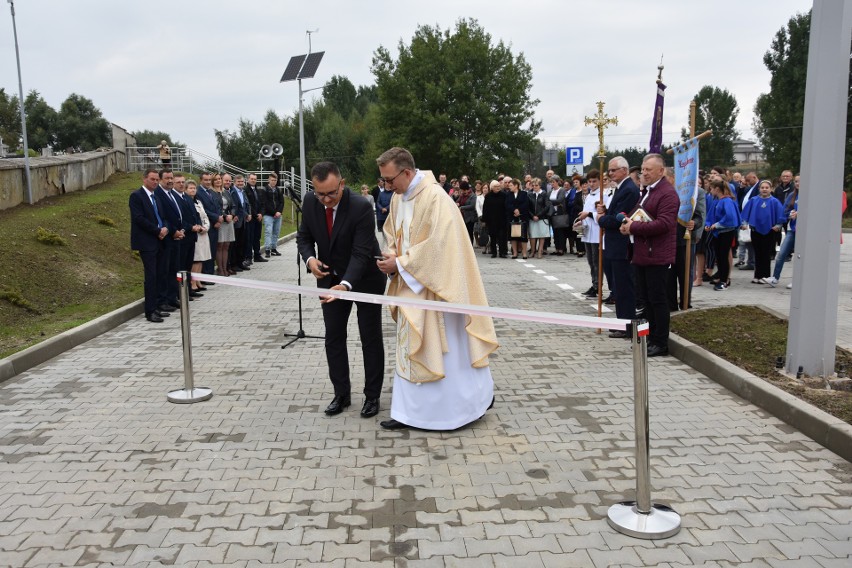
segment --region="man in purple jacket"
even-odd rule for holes
[[[649,344],[647,352],[649,357],[667,355],[670,317],[666,293],[667,272],[670,265],[675,262],[677,216],[679,205],[679,198],[674,188],[665,176],[665,165],[663,157],[658,154],[647,154],[643,160],[641,171],[642,186],[637,207],[643,209],[651,219],[644,222],[627,220],[620,226],[620,233],[634,236],[634,243],[632,263],[635,267],[637,303],[645,306],[645,315],[650,325]]]

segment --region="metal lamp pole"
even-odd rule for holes
[[[22,133],[24,152],[25,172],[27,196],[27,200],[30,205],[34,204],[32,192],[29,159],[29,151],[27,138],[26,119],[24,105],[24,93],[22,84],[20,58],[18,44],[16,27],[14,1],[12,0],[7,0],[10,5],[11,11],[16,57],[19,86],[19,98],[22,129]]]

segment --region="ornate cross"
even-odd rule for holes
[[[604,135],[604,129],[609,125],[618,125],[618,121],[617,117],[609,117],[604,114],[603,108],[606,103],[598,101],[596,104],[598,108],[598,111],[596,115],[592,117],[585,117],[585,125],[588,126],[593,125],[598,129],[599,145],[599,156],[605,156]]]

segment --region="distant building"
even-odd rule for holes
[[[125,129],[115,123],[111,123],[112,144],[114,149],[126,152],[127,147],[136,147],[136,139]]]
[[[755,142],[741,139],[736,139],[733,143],[734,163],[752,163],[764,161],[764,155],[761,148],[759,148]]]

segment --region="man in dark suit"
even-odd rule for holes
[[[639,189],[629,175],[629,164],[623,156],[617,156],[610,160],[608,169],[609,179],[618,184],[607,208],[602,204],[597,204],[598,224],[604,231],[604,271],[609,274],[612,285],[617,317],[621,319],[635,319],[635,294],[634,271],[630,264],[632,253],[629,237],[618,232],[624,218],[618,218],[619,213],[628,214],[634,209],[639,199]],[[614,330],[609,333],[610,338],[628,338],[626,331]]]
[[[185,194],[185,177],[179,174],[174,176],[174,192],[182,211],[183,226],[185,237],[180,241],[180,248],[179,271],[191,272],[193,262],[195,246],[198,238],[198,234],[202,229],[202,222],[191,197]],[[190,298],[203,297],[202,293],[190,289],[189,294]]]
[[[315,191],[304,198],[302,219],[297,234],[298,250],[310,273],[315,276],[319,287],[337,290],[346,290],[374,294],[384,294],[387,281],[385,275],[378,269],[375,258],[382,253],[376,238],[373,211],[367,200],[348,191],[336,165],[330,162],[321,162],[312,167],[311,176]],[[351,391],[347,339],[347,325],[353,302],[326,297],[321,299],[325,326],[325,345],[330,378],[334,388],[334,398],[324,412],[328,415],[337,415],[351,404]],[[380,304],[356,303],[359,332],[362,345],[365,373],[364,402],[361,417],[375,416],[378,412],[384,372],[384,352],[381,321],[382,308]]]
[[[245,194],[248,200],[251,214],[251,218],[247,225],[246,232],[245,257],[248,264],[255,262],[269,262],[261,255],[260,242],[260,238],[262,230],[262,217],[261,204],[259,190],[257,186],[257,176],[249,173],[248,182],[245,187]]]
[[[210,224],[208,235],[213,258],[202,263],[202,272],[206,274],[213,274],[215,263],[214,259],[218,244],[218,230],[223,220],[221,208],[221,199],[214,199],[213,192],[210,188],[212,183],[212,176],[209,172],[205,172],[200,175],[200,180],[197,190],[197,199],[201,201],[203,207],[209,218]]]
[[[138,251],[143,264],[144,274],[145,316],[148,321],[162,323],[164,315],[157,310],[158,290],[158,267],[163,248],[163,240],[167,237],[169,230],[160,213],[166,206],[155,193],[159,183],[159,173],[150,167],[143,172],[142,187],[131,194],[129,198],[129,205],[131,220],[131,249]]]
[[[169,169],[162,169],[160,173],[160,182],[155,193],[166,206],[160,212],[169,230],[167,237],[163,240],[164,248],[158,271],[159,285],[158,310],[162,312],[174,311],[179,308],[177,282],[175,275],[179,269],[180,249],[180,242],[185,236],[181,209],[172,191],[173,187],[174,173]]]
[[[232,204],[233,223],[235,235],[235,241],[229,248],[229,266],[233,271],[238,272],[246,270],[250,270],[250,268],[245,262],[244,252],[245,242],[245,231],[247,222],[250,218],[249,213],[249,204],[246,196],[244,192],[245,181],[243,175],[237,175],[234,179],[234,184],[228,190],[230,193]]]

